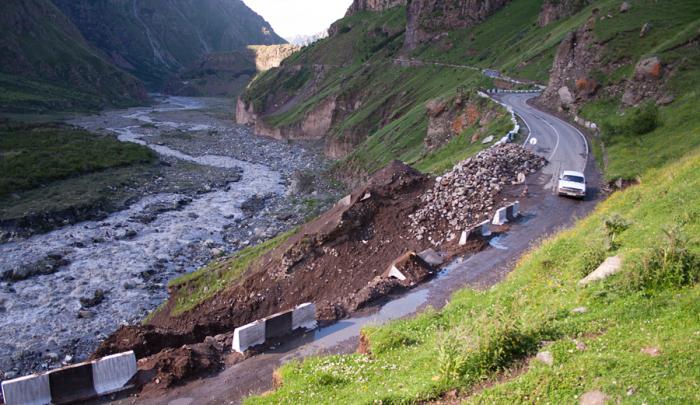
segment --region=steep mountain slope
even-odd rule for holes
[[[691,110],[686,100],[695,99],[692,87],[680,83],[696,83],[698,50],[698,2],[678,0],[663,3],[641,0],[623,6],[621,1],[560,1],[522,0],[510,2],[449,2],[414,1],[406,6],[399,2],[365,2],[357,0],[349,14],[331,27],[329,38],[308,47],[292,57],[282,66],[258,77],[241,98],[237,113],[238,121],[255,125],[257,133],[282,138],[323,138],[328,156],[341,159],[340,172],[361,173],[374,170],[395,157],[419,166],[429,153],[424,142],[430,118],[424,103],[436,98],[449,98],[460,85],[472,91],[479,86],[513,86],[501,80],[492,80],[469,68],[494,69],[511,76],[548,84],[541,102],[554,110],[562,106],[558,91],[566,84],[573,104],[567,107],[574,119],[577,113],[600,123],[619,121],[626,110],[652,98],[661,104],[658,115],[670,117],[669,124],[685,122]],[[621,163],[626,147],[634,146],[636,156],[661,155],[652,159],[662,163],[675,155],[658,146],[663,129],[644,137],[649,143],[627,139],[605,148],[598,142],[595,149],[601,164],[608,163],[609,179],[633,178],[647,167],[647,161]],[[687,146],[695,146],[697,137],[680,136],[676,156]]]
[[[700,248],[699,234],[700,124],[700,2],[688,0],[603,0],[599,1],[515,0],[475,25],[440,29],[411,51],[399,52],[408,65],[424,67],[427,61],[489,68],[548,84],[537,103],[573,121],[593,120],[598,128],[584,128],[607,179],[629,187],[612,194],[592,215],[579,221],[576,226],[547,239],[521,259],[505,282],[485,291],[464,290],[456,294],[442,311],[429,310],[413,319],[400,320],[386,326],[365,328],[361,335],[358,353],[288,363],[275,373],[275,392],[247,399],[246,404],[297,403],[313,397],[315,403],[473,403],[484,404],[541,403],[697,403],[699,374]],[[618,275],[587,285],[578,282],[610,257],[622,259]],[[391,150],[379,129],[355,150],[367,153],[366,143]],[[429,80],[416,69],[402,80],[420,76],[419,83]],[[402,125],[407,114],[384,126]],[[383,79],[367,79],[370,88]],[[279,113],[264,118],[273,124]]]
[[[395,158],[418,164],[431,159],[436,150],[430,150],[425,143],[430,119],[425,103],[437,99],[452,100],[460,87],[474,88],[480,85],[490,85],[490,80],[471,68],[433,65],[406,65],[401,62],[407,36],[407,7],[401,2],[358,2],[350,8],[349,15],[332,25],[329,38],[317,42],[286,60],[282,66],[259,76],[249,87],[238,103],[237,116],[239,122],[255,125],[257,133],[278,138],[293,138],[322,139],[328,156],[346,159],[345,170],[361,175],[377,169]],[[483,137],[500,134],[503,128],[486,128],[493,122],[487,119],[474,126],[466,126],[446,139],[445,147],[453,140],[465,148]],[[430,13],[427,8],[412,10],[419,15]],[[482,130],[475,138],[472,132],[464,139],[467,131]],[[443,24],[449,26],[454,23],[448,17]],[[494,4],[491,13],[502,3]]]
[[[56,5],[72,20],[89,42],[109,57],[114,64],[143,80],[149,87],[158,88],[175,72],[194,63],[206,54],[239,50],[248,45],[264,45],[285,43],[283,39],[276,35],[268,23],[239,0],[111,0],[98,2],[83,0],[53,0]]]
[[[0,110],[7,112],[16,112],[56,110],[97,109],[106,106],[125,106],[144,101],[146,97],[144,88],[137,80],[114,67],[96,51],[90,48],[74,25],[48,0],[8,0],[0,3],[0,32]]]

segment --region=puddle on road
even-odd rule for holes
[[[489,240],[489,245],[492,247],[499,250],[508,250],[508,247],[502,242],[506,238],[507,234],[503,234],[501,235],[495,236]]]

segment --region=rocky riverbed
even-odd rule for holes
[[[165,168],[173,167],[180,171],[184,162],[207,173],[207,186],[194,192],[186,187],[149,185],[148,192],[124,209],[100,219],[65,226],[47,233],[0,244],[0,378],[6,379],[32,371],[40,371],[85,359],[99,342],[120,325],[137,323],[167,297],[166,285],[170,279],[198,268],[217,256],[228,254],[271,237],[295,225],[337,199],[337,193],[316,175],[328,165],[314,144],[286,143],[254,137],[249,129],[232,123],[230,101],[172,97],[158,99],[157,106],[108,112],[95,116],[78,117],[70,123],[98,132],[113,133],[122,141],[144,144],[157,152]]]

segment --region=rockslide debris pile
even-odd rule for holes
[[[451,171],[436,179],[434,186],[421,196],[422,206],[410,216],[412,232],[418,240],[426,238],[435,245],[441,244],[442,240],[431,235],[441,222],[448,222],[450,231],[444,237],[450,241],[461,232],[487,219],[495,206],[495,198],[505,185],[514,184],[523,181],[525,175],[536,172],[547,163],[545,159],[516,144],[506,144],[490,148],[456,165]]]

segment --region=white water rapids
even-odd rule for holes
[[[230,157],[213,155],[193,156],[164,146],[147,143],[138,133],[138,124],[108,129],[118,134],[120,140],[146,145],[158,153],[199,164],[243,171],[241,180],[224,189],[191,197],[179,194],[159,194],[145,197],[125,210],[111,214],[104,220],[83,222],[22,240],[0,245],[0,273],[19,264],[39,260],[54,252],[60,252],[70,263],[53,274],[37,276],[11,284],[0,290],[0,300],[4,301],[5,311],[0,317],[0,368],[6,371],[24,357],[39,358],[49,352],[57,353],[62,358],[67,354],[82,358],[121,323],[133,323],[158,306],[167,296],[164,282],[179,274],[193,270],[202,263],[193,263],[191,251],[222,244],[222,229],[233,224],[242,217],[241,203],[257,194],[278,194],[284,191],[281,174],[263,165],[241,161]],[[213,128],[205,124],[158,121],[151,114],[201,108],[197,100],[182,98],[168,98],[167,103],[157,108],[131,109],[120,117],[161,127],[170,127],[184,131],[195,131]],[[106,291],[105,300],[85,318],[77,318],[81,307],[80,298],[92,295],[97,288]],[[154,204],[177,208],[160,212],[153,222],[145,224],[133,218]],[[148,282],[142,276],[143,272],[157,273],[156,281]]]

